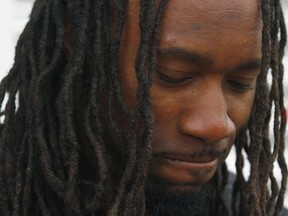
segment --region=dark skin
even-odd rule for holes
[[[254,100],[257,77],[260,72],[261,55],[262,26],[258,0],[223,0],[219,1],[209,0],[170,0],[165,11],[161,28],[160,41],[158,51],[157,69],[151,90],[152,108],[155,120],[155,129],[152,139],[152,159],[148,176],[147,185],[158,185],[176,193],[191,191],[196,192],[213,177],[217,169],[226,159],[240,129],[246,125],[250,115]],[[130,0],[128,4],[127,16],[120,48],[120,60],[121,82],[125,100],[130,107],[135,106],[136,96],[136,81],[134,63],[139,44],[139,2],[135,0]],[[84,154],[90,167],[89,173],[93,172],[93,156],[89,155],[89,147]],[[120,147],[111,141],[115,149]],[[108,136],[113,137],[109,132]]]
[[[201,1],[171,0],[168,4],[164,15],[161,30],[158,61],[158,67],[151,90],[155,127],[152,143],[153,160],[150,169],[149,181],[155,182],[175,191],[194,190],[211,179],[218,167],[226,159],[238,131],[248,122],[254,99],[257,77],[260,71],[261,53],[261,24],[257,0],[241,1],[215,1],[211,0]],[[120,51],[120,63],[124,95],[128,102],[132,107],[135,101],[136,83],[134,64],[136,52],[139,46],[138,11],[138,1],[129,1],[129,6],[127,19]]]

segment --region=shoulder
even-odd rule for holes
[[[229,172],[229,176],[228,183],[225,190],[224,196],[225,200],[229,207],[230,206],[231,206],[232,199],[233,185],[236,179],[236,175],[233,173]],[[281,212],[280,216],[288,216],[288,210],[287,208],[283,208],[282,212]]]

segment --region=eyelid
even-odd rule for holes
[[[172,72],[180,74],[181,73],[183,75],[187,75],[187,71],[182,70],[178,70],[170,68],[165,67],[157,64],[156,66],[156,70],[161,72],[164,71],[163,73],[165,72],[169,73],[168,72],[174,73]]]
[[[238,92],[243,93],[248,91],[255,90],[256,83],[257,79],[257,77],[255,78],[242,78],[238,79],[234,78],[232,79],[228,79],[227,82],[232,85],[232,88],[236,90]]]
[[[161,80],[168,82],[175,83],[179,83],[184,81],[186,80],[191,78],[189,77],[173,77],[169,75],[165,75],[167,74],[160,72],[162,71],[157,70],[157,74]]]
[[[193,78],[193,76],[187,74],[187,72],[180,71],[173,69],[172,69],[157,65],[156,70],[156,74],[159,80],[164,83],[175,85],[179,84],[183,84],[185,83]]]
[[[229,80],[241,83],[253,83],[256,79],[257,81],[258,75],[253,75],[255,76],[251,75],[244,75],[244,73],[241,77],[240,75],[228,77],[227,80]]]
[[[239,70],[234,71],[234,70],[229,73],[230,75],[228,76],[234,79],[257,79],[257,78],[259,75],[261,71],[259,67],[259,69],[255,68],[255,69]]]

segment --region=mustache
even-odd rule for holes
[[[152,153],[152,156],[155,158],[172,158],[177,157],[182,158],[186,157],[193,158],[217,158],[226,155],[228,151],[228,148],[223,148],[225,149],[213,149],[207,150],[207,149],[191,151],[184,151],[186,152],[180,151],[164,151]]]

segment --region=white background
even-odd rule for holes
[[[0,80],[8,72],[13,63],[14,53],[14,48],[16,44],[18,38],[28,19],[32,4],[34,0],[0,0],[0,62]],[[235,172],[234,162],[235,158],[233,151],[232,152],[227,160],[228,168],[233,172]],[[286,83],[285,90],[286,95],[285,102],[287,108],[288,106],[288,77],[287,73],[285,77],[284,86]],[[288,25],[288,2],[281,0],[285,2],[283,6],[286,14],[286,22]],[[288,57],[286,56],[284,60],[284,64],[287,69],[286,70],[288,73]],[[286,193],[285,206],[288,207],[288,190]],[[287,141],[286,142],[286,150],[285,155],[288,159],[288,150]],[[286,48],[286,52],[288,56],[288,48]],[[286,141],[288,139],[288,135],[286,135]],[[278,175],[280,174],[278,169],[277,171]]]

